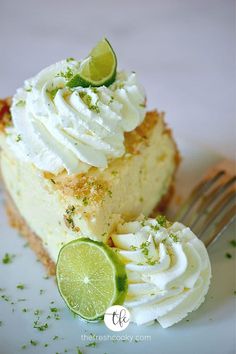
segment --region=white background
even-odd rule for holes
[[[43,0],[39,1],[27,0],[0,0],[0,97],[14,94],[16,88],[22,85],[23,80],[35,74],[42,68],[63,58],[71,56],[79,58],[84,57],[102,36],[106,36],[111,42],[118,56],[119,68],[136,71],[147,92],[148,107],[166,111],[168,122],[174,130],[177,139],[188,138],[230,157],[234,157],[236,136],[235,98],[235,3],[231,0],[121,0],[93,0]]]

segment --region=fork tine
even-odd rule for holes
[[[175,217],[175,219],[181,222],[183,222],[186,217],[192,209],[196,202],[202,194],[211,188],[214,184],[217,181],[225,174],[225,170],[221,170],[212,177],[199,183],[194,189],[192,193],[191,193],[189,197],[180,209]]]
[[[201,201],[201,203],[199,199],[199,205],[196,210],[192,213],[188,222],[188,225],[192,228],[194,228],[203,216],[202,210],[212,209],[211,208],[211,207],[216,201],[227,189],[233,185],[236,180],[236,176],[234,176],[231,178],[225,183],[219,185],[215,188],[207,195],[202,197]]]
[[[203,240],[206,247],[207,247],[214,243],[222,234],[226,229],[236,218],[236,205],[234,205],[223,217],[220,221],[215,224],[215,227],[209,235],[208,233],[208,238],[205,240]]]
[[[213,221],[215,219],[226,209],[235,198],[236,196],[236,191],[232,190],[234,191],[230,191],[225,195],[219,201],[213,208],[210,212],[208,216],[205,218],[203,218],[203,222],[202,222],[199,227],[198,224],[196,229],[195,227],[195,232],[201,237],[204,232],[206,232],[209,227]],[[205,213],[205,211],[202,212]]]

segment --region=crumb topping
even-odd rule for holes
[[[150,111],[152,112],[147,112],[146,115],[145,120],[134,130],[130,132],[125,133],[125,143],[126,153],[130,153],[135,155],[140,153],[140,150],[143,145],[147,145],[148,143],[148,139],[152,133],[153,127],[157,124],[160,119],[163,119],[164,115],[164,113],[159,113],[156,111]]]
[[[66,172],[61,173],[57,176],[52,175],[51,173],[45,172],[43,177],[54,181],[53,184],[65,195],[74,197],[81,201],[84,207],[88,206],[86,205],[96,204],[100,202],[104,199],[106,195],[110,195],[108,186],[108,182],[100,180],[94,176],[86,174],[80,174],[76,175],[68,176]]]

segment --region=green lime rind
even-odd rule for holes
[[[88,57],[81,62],[79,72],[72,77],[67,83],[66,85],[71,88],[80,86],[85,88],[90,87],[109,86],[115,81],[116,77],[117,63],[117,59],[114,51],[109,42],[106,38],[103,38],[90,53]]]
[[[116,71],[115,71],[112,76],[104,81],[104,79],[98,82],[93,82],[89,81],[78,74],[77,74],[74,76],[72,78],[69,82],[67,82],[66,86],[70,88],[79,87],[87,88],[90,87],[97,87],[104,86],[108,87],[109,86],[115,81],[116,77]]]
[[[56,273],[57,283],[60,294],[71,311],[88,321],[97,321],[102,319],[107,308],[116,304],[123,304],[127,293],[128,285],[128,281],[125,266],[121,261],[118,255],[108,246],[101,242],[95,241],[88,238],[80,238],[64,245],[61,249],[58,257]],[[86,276],[90,282],[85,283]]]

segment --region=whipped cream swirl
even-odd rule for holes
[[[13,127],[8,129],[8,136],[7,141],[10,147],[19,158],[32,162],[37,168],[57,174],[65,169],[70,174],[87,171],[91,167],[106,168],[110,160],[120,157],[125,153],[124,140],[124,133],[133,130],[144,120],[145,112],[145,95],[144,91],[137,81],[135,73],[128,74],[124,72],[118,72],[115,82],[108,87],[103,86],[96,88],[86,88],[78,87],[71,89],[65,85],[71,77],[77,73],[80,63],[75,60],[71,59],[59,62],[43,70],[39,74],[25,82],[24,87],[19,89],[13,99],[11,110],[13,121]]]
[[[124,304],[129,310],[131,314],[131,321],[139,324],[146,324],[157,320],[163,328],[169,327],[183,319],[190,312],[197,309],[204,300],[209,288],[211,275],[211,268],[208,254],[204,245],[193,233],[190,229],[177,222],[171,225],[163,217],[159,217],[159,221],[155,219],[140,220],[119,225],[117,233],[112,236],[113,242],[126,266],[129,284],[128,289],[128,293]]]

